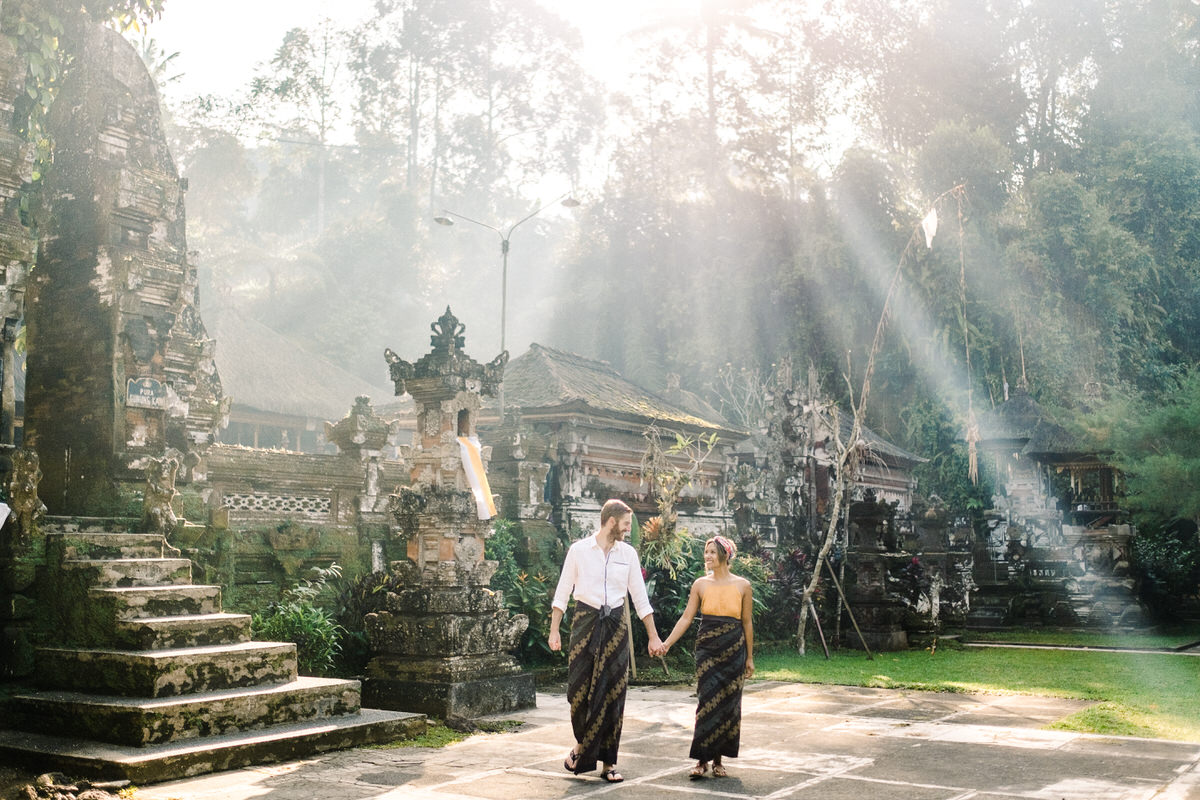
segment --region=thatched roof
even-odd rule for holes
[[[504,378],[505,404],[529,411],[575,410],[602,413],[640,423],[658,422],[704,431],[745,435],[714,412],[712,417],[698,415],[626,380],[608,364],[534,343],[528,351],[507,365]]]
[[[215,360],[224,391],[236,405],[274,413],[338,421],[352,409],[356,397],[365,395],[378,402],[393,396],[390,387],[373,385],[321,356],[308,352],[291,340],[257,321],[229,308],[217,312],[205,311],[205,324],[210,336],[216,339]]]
[[[1019,388],[1002,404],[978,416],[982,445],[1018,447],[1024,455],[1046,457],[1078,455],[1089,450],[1061,425],[1024,390]]]
[[[1017,389],[1009,398],[998,406],[980,414],[978,418],[980,434],[984,442],[997,440],[1012,441],[1027,441],[1032,437],[1037,426],[1044,421],[1052,421],[1042,407],[1024,389]]]

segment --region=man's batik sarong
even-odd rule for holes
[[[740,739],[741,700],[747,656],[745,637],[741,620],[720,616],[704,616],[699,627],[696,645],[698,700],[694,735],[689,757],[698,761],[710,761],[717,757],[737,757]]]
[[[602,617],[599,610],[577,601],[572,623],[569,652],[568,695],[574,737],[581,745],[576,774],[596,769],[598,761],[615,765],[621,732],[629,669],[629,635],[622,608],[618,607]]]

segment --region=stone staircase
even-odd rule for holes
[[[250,616],[222,612],[220,587],[192,584],[191,564],[159,535],[83,528],[46,534],[46,592],[55,634],[64,644],[39,649],[35,691],[11,696],[0,715],[0,757],[85,777],[120,778],[146,783],[260,763],[294,759],[318,752],[404,738],[424,732],[424,715],[360,708],[360,682],[298,676],[295,644],[250,641]]]

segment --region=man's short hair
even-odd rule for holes
[[[606,524],[608,520],[614,517],[621,517],[632,513],[632,509],[625,503],[618,499],[614,498],[605,502],[601,510],[600,520],[602,528]]]

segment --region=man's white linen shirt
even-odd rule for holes
[[[616,609],[623,605],[626,593],[631,595],[639,620],[653,612],[648,596],[637,551],[624,541],[616,541],[606,556],[600,544],[598,533],[573,543],[568,550],[551,606],[566,612],[569,595],[573,594],[576,600],[598,609],[606,605]]]

